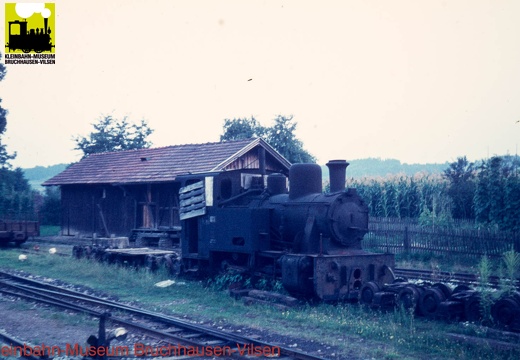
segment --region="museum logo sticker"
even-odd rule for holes
[[[55,64],[55,3],[5,3],[5,64],[31,64],[35,65],[46,64]]]

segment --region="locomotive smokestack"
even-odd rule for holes
[[[47,27],[48,29],[48,18],[44,18],[44,33],[47,34],[48,32]]]
[[[346,160],[331,160],[326,164],[329,169],[330,185],[330,191],[331,193],[343,191],[345,190],[346,173],[346,169],[349,164]]]

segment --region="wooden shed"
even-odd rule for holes
[[[93,154],[70,166],[66,170],[45,182],[43,186],[61,186],[62,218],[61,226],[63,235],[86,236],[130,236],[134,229],[159,229],[166,230],[180,225],[178,192],[180,188],[179,176],[190,174],[212,174],[230,170],[247,169],[254,173],[279,173],[288,174],[290,163],[267,143],[259,138],[200,144],[191,144],[154,148]]]

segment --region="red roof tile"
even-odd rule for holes
[[[93,154],[69,167],[61,173],[46,181],[43,185],[92,184],[142,183],[174,181],[176,177],[183,174],[212,172],[222,170],[237,158],[258,145],[263,147],[285,166],[289,168],[291,164],[262,139],[257,138],[214,143],[180,145],[157,148],[112,152]]]

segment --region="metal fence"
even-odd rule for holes
[[[467,223],[458,223],[449,228],[419,225],[416,220],[410,219],[376,218],[371,218],[369,224],[369,232],[363,240],[363,248],[398,254],[407,254],[460,255],[479,258],[485,255],[492,257],[499,257],[505,252],[513,249],[520,253],[520,233],[507,232],[476,228]]]

